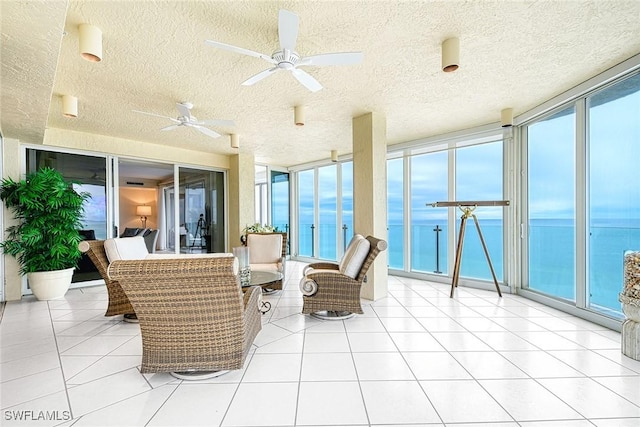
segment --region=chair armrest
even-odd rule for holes
[[[326,270],[337,270],[339,269],[339,265],[335,263],[323,262],[319,262],[317,263],[313,263],[308,265],[308,267],[315,269]]]
[[[303,268],[303,276],[307,276],[306,275],[311,273],[311,270],[339,270],[339,265],[335,263],[323,262],[319,262],[317,263],[312,263],[308,265]]]
[[[361,286],[361,283],[357,281],[357,280],[343,274],[336,270],[314,270],[305,276],[306,278],[314,280],[318,284],[319,288],[325,288],[323,289],[338,287],[357,286]]]
[[[261,296],[262,290],[260,286],[250,286],[244,293],[243,298],[244,308],[246,312],[247,307],[251,307],[252,306],[258,308],[259,300]]]

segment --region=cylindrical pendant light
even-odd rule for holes
[[[81,24],[79,27],[79,52],[83,58],[91,62],[100,62],[102,58],[102,31],[97,27],[87,24]]]
[[[230,134],[230,143],[232,148],[238,149],[239,147],[239,138],[238,134]]]
[[[294,107],[294,122],[296,126],[304,126],[305,122],[305,113],[304,106],[300,105]]]
[[[451,38],[442,42],[442,70],[445,72],[453,72],[459,68],[460,61],[459,54],[459,38]]]
[[[513,124],[513,109],[511,108],[506,108],[501,111],[501,126],[504,127],[511,127]]]
[[[337,150],[331,150],[331,161],[333,162],[337,162],[338,158],[338,154]]]
[[[62,95],[62,112],[65,117],[74,118],[78,116],[78,98],[70,95]]]

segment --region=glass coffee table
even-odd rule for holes
[[[242,287],[254,286],[258,286],[262,287],[264,293],[270,293],[275,291],[268,286],[278,281],[283,279],[283,273],[273,271],[269,271],[251,270],[250,283]],[[260,311],[264,314],[268,312],[271,308],[271,303],[267,301],[261,301]]]

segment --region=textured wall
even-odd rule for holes
[[[3,254],[5,263],[5,287],[4,292],[5,300],[9,301],[21,299],[22,291],[22,277],[19,273],[19,265],[13,257]],[[3,157],[3,171],[4,177],[10,177],[14,179],[20,179],[20,143],[16,140],[5,138],[3,141],[4,150]],[[7,228],[15,223],[12,213],[4,207],[4,224]]]
[[[159,160],[174,163],[181,163],[229,169],[229,156],[220,154],[199,152],[182,148],[165,146],[132,140],[67,130],[56,128],[48,128],[45,132],[43,144],[53,146],[77,149],[85,151],[89,151],[142,158],[150,160]]]
[[[241,244],[240,237],[245,226],[255,222],[255,160],[253,155],[241,153],[230,157],[229,184],[228,210],[229,214],[229,233],[228,240],[230,249]]]

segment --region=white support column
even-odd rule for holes
[[[240,237],[245,226],[255,223],[255,161],[253,155],[241,153],[230,157],[229,184],[228,183],[229,190],[228,200],[229,206],[229,228],[228,226],[229,233],[228,240],[230,248],[241,245]]]
[[[362,116],[353,118],[353,175],[354,209],[354,232],[388,240],[387,232],[386,155],[386,117],[376,113],[368,113]],[[388,291],[388,252],[385,250],[379,254],[367,273],[367,282],[362,286],[361,297],[371,300],[375,300],[385,297]]]

